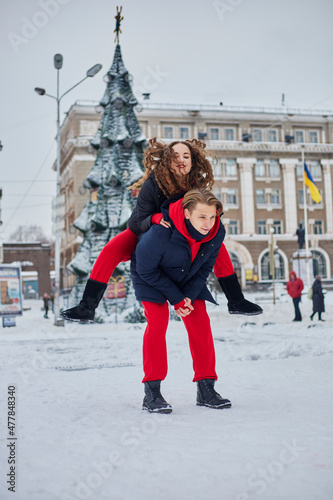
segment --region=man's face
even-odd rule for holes
[[[184,209],[185,218],[189,220],[194,228],[203,235],[207,235],[208,233],[214,225],[217,214],[215,205],[209,206],[202,203],[198,203],[191,213],[188,209]]]

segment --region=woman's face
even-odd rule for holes
[[[188,147],[185,144],[179,143],[171,147],[176,155],[177,161],[172,160],[171,165],[171,169],[177,179],[181,179],[189,173],[192,167],[191,153]]]
[[[217,210],[215,205],[209,206],[202,203],[197,203],[197,204],[191,213],[186,207],[184,211],[185,218],[189,220],[193,227],[199,232],[204,235],[207,235],[210,230],[211,230],[215,223],[216,215],[217,215],[216,210]]]

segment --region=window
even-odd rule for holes
[[[310,171],[313,178],[321,179],[321,167],[318,161],[311,161],[309,167],[310,167]]]
[[[222,176],[222,167],[221,160],[218,160],[216,164],[213,164],[213,167],[214,177],[219,178]]]
[[[227,192],[227,204],[230,205],[236,205],[237,203],[237,190],[235,189],[228,189]]]
[[[308,206],[316,206],[320,208],[322,205],[322,200],[319,204],[315,202],[312,200],[310,192],[308,188],[306,186],[306,201]],[[304,197],[303,188],[302,190],[298,190],[298,201],[299,205],[304,205]],[[323,190],[319,189],[319,192],[322,198],[322,191]]]
[[[173,127],[171,126],[164,126],[164,138],[169,139],[173,139]]]
[[[271,160],[270,162],[269,169],[270,177],[280,177],[280,169],[279,164],[277,160]]]
[[[255,177],[264,177],[265,175],[265,168],[264,161],[262,160],[257,160],[255,167]]]
[[[277,220],[274,220],[273,223],[274,234],[281,234],[282,232],[282,225],[281,221]]]
[[[285,270],[284,261],[281,255],[277,251],[274,255],[274,259],[275,279],[278,280],[285,280]],[[272,276],[270,273],[270,253],[268,250],[262,257],[260,264],[261,270],[261,280],[271,280]]]
[[[236,160],[234,159],[227,159],[226,162],[226,176],[229,177],[236,177],[237,175],[237,171]]]
[[[309,142],[312,143],[318,143],[318,132],[316,131],[310,131],[309,134]]]
[[[262,130],[260,129],[253,129],[253,141],[256,142],[261,142],[262,140]]]
[[[298,190],[298,203],[299,205],[303,205],[304,203],[304,195],[303,188],[302,190]]]
[[[271,196],[271,203],[274,204],[280,204],[280,190],[276,189],[272,189]]]
[[[319,251],[315,250],[311,250],[311,251],[313,258],[313,274],[314,276],[318,275],[318,274],[322,276],[322,278],[327,278],[327,273],[326,260],[323,254]]]
[[[256,198],[257,204],[265,204],[265,190],[263,189],[257,189],[256,192]]]
[[[234,140],[234,129],[228,128],[226,128],[225,131],[225,140],[230,140],[230,141]]]
[[[269,130],[268,133],[268,141],[271,142],[277,142],[277,131],[275,130]]]
[[[189,128],[187,127],[180,127],[180,138],[184,140],[189,138]]]
[[[230,220],[229,223],[229,234],[232,235],[237,235],[238,233],[238,221],[236,220]]]
[[[301,161],[299,161],[296,167],[296,172],[297,178],[303,178],[303,166]]]
[[[219,129],[217,128],[210,128],[210,140],[219,140]]]
[[[320,220],[315,220],[314,225],[314,234],[323,234],[323,222]]]
[[[219,189],[213,189],[213,191],[212,191],[215,197],[222,203],[222,201],[221,190]]]
[[[304,132],[302,131],[296,131],[295,134],[295,142],[298,143],[304,143]]]
[[[257,222],[258,230],[258,234],[261,235],[266,235],[267,233],[267,227],[266,222],[265,220],[261,220]]]

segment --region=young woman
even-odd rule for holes
[[[169,413],[173,410],[160,393],[160,382],[165,379],[167,372],[166,332],[169,318],[168,300],[174,307],[177,314],[181,316],[187,330],[194,369],[194,382],[197,382],[197,405],[220,409],[230,407],[230,401],[221,397],[214,388],[216,378],[214,345],[209,318],[206,311],[205,300],[215,303],[206,285],[208,274],[212,269],[224,238],[225,232],[220,220],[222,206],[218,199],[207,190],[194,189],[186,193],[184,197],[174,202],[169,200],[163,204],[162,211],[163,219],[168,225],[167,229],[156,224],[142,235],[131,259],[131,274],[137,300],[141,301],[144,308],[147,324],[143,341],[143,359],[145,394],[142,408],[150,412]]]
[[[325,321],[321,316],[324,311],[325,313],[324,294],[322,288],[321,280],[321,276],[317,275],[314,282],[312,286],[313,291],[313,295],[312,299],[313,303],[313,312],[310,317],[311,321],[312,321],[316,313],[318,313],[318,320],[323,322]]]
[[[145,152],[144,163],[146,170],[142,178],[131,187],[140,189],[136,206],[128,222],[128,228],[110,240],[101,252],[95,263],[87,283],[82,299],[79,305],[64,311],[60,314],[67,320],[84,322],[90,322],[94,320],[95,311],[105,291],[108,282],[117,265],[121,262],[129,260],[137,244],[137,236],[148,230],[152,224],[158,224],[164,227],[168,227],[160,212],[161,205],[166,200],[179,193],[183,194],[190,189],[203,187],[211,189],[214,181],[211,163],[208,161],[204,143],[196,140],[176,141],[168,145],[154,139],[149,140],[150,145]],[[229,313],[236,314],[256,315],[262,313],[261,307],[246,300],[243,295],[236,275],[228,253],[223,243],[214,268],[215,274],[228,300]]]

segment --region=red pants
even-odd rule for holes
[[[147,326],[144,334],[143,343],[143,363],[144,375],[143,382],[155,380],[164,380],[167,374],[167,358],[166,335],[169,317],[169,310],[167,302],[163,303],[142,302],[147,320]],[[213,379],[217,380],[217,375],[215,369],[215,352],[210,322],[206,309],[205,301],[201,300],[196,300],[193,304],[194,310],[187,316],[182,319],[188,333],[189,342],[193,363],[194,376],[193,381],[204,379]]]
[[[93,267],[90,278],[96,281],[107,283],[119,263],[130,260],[131,255],[135,249],[137,244],[137,236],[128,228],[111,239],[105,246],[100,253]],[[228,276],[234,273],[234,269],[227,250],[224,244],[222,243],[218,256],[215,263],[214,270],[215,276],[219,278]]]

